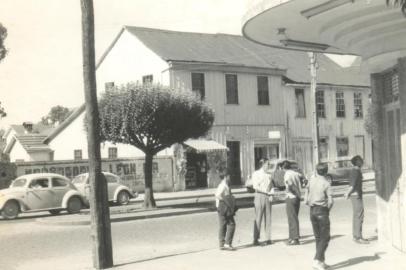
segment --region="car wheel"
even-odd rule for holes
[[[4,206],[2,211],[2,215],[4,219],[15,219],[19,215],[20,207],[19,209],[19,204],[15,201],[8,201]]]
[[[61,210],[59,209],[52,209],[54,210],[49,210],[50,214],[52,215],[56,215],[60,214]]]
[[[127,205],[129,203],[130,199],[130,194],[126,191],[120,191],[117,196],[117,203],[120,205]]]
[[[74,197],[70,198],[67,204],[67,210],[69,214],[74,214],[80,212],[80,211],[82,207],[82,203],[80,198],[78,197]]]

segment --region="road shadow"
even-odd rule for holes
[[[376,261],[382,258],[379,256],[385,254],[385,252],[378,252],[371,256],[363,256],[351,258],[347,260],[340,262],[330,266],[329,269],[332,270],[338,269],[355,265],[365,262],[372,261]]]
[[[193,251],[183,252],[176,253],[172,254],[165,255],[153,257],[145,259],[137,260],[119,264],[114,265],[113,267],[119,267],[124,266],[141,263],[155,260],[167,258],[172,257],[180,256],[185,255],[198,253],[210,250],[213,250],[208,248],[209,249],[202,249]]]
[[[315,242],[315,241],[314,237],[313,239],[309,239],[307,240],[301,241],[301,245],[304,245],[309,244]],[[345,235],[334,235],[330,236],[330,241],[336,238],[342,237]]]

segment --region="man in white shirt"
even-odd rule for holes
[[[301,180],[303,177],[303,175],[291,169],[291,164],[287,160],[283,162],[282,166],[285,171],[284,179],[286,187],[286,211],[288,219],[289,233],[288,245],[298,245],[300,244],[299,240],[300,236],[299,227],[299,221],[298,216],[300,207],[301,191]]]
[[[255,216],[253,241],[253,245],[259,245],[259,241],[261,228],[262,219],[265,218],[265,224],[266,244],[272,244],[271,237],[271,203],[270,198],[271,194],[270,192],[272,187],[271,180],[271,176],[268,172],[268,159],[261,159],[259,163],[260,163],[260,169],[259,169],[253,173],[252,178],[253,187],[255,190],[254,202],[255,212]]]
[[[230,178],[229,173],[225,172],[220,174],[220,178],[222,179],[215,192],[216,204],[219,220],[219,243],[220,249],[231,250],[235,250],[232,246],[232,242],[235,230],[235,222],[234,217],[236,208],[235,205],[235,200],[231,192],[230,183]]]

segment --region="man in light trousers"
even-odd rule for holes
[[[260,169],[254,172],[252,176],[253,187],[255,190],[254,204],[255,210],[254,235],[253,245],[259,245],[259,241],[261,229],[261,225],[264,218],[265,231],[265,235],[266,239],[265,244],[269,245],[272,244],[271,237],[271,198],[271,176],[268,172],[268,159],[260,159]]]

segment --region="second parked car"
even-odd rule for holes
[[[111,173],[107,172],[102,172],[106,178],[108,189],[108,201],[116,203],[120,205],[125,205],[129,203],[130,199],[138,196],[137,192],[133,191],[127,186],[122,184],[120,177]],[[73,178],[72,182],[87,200],[87,204],[89,201],[90,191],[89,178],[89,174],[87,173],[78,175]]]

